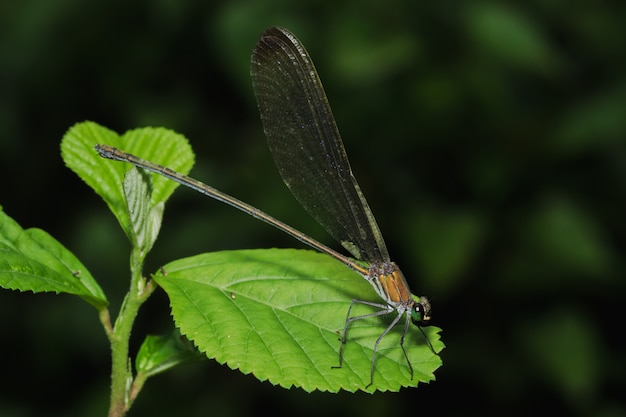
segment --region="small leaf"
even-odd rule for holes
[[[602,337],[597,333],[598,329],[584,310],[576,306],[575,308],[567,307],[559,307],[548,313],[543,315],[541,320],[524,323],[520,328],[520,345],[526,347],[528,353],[532,359],[531,363],[537,368],[532,372],[541,377],[544,384],[553,386],[557,391],[561,391],[562,397],[582,406],[590,403],[602,389],[604,383],[601,371],[606,353],[602,348]]]
[[[0,287],[21,291],[67,293],[77,295],[99,309],[107,306],[108,302],[102,290],[86,268],[77,258],[60,243],[47,233],[40,229],[33,228],[24,230],[0,209]]]
[[[481,49],[494,58],[499,58],[502,62],[510,64],[521,69],[549,75],[556,73],[562,69],[561,59],[540,25],[528,16],[520,9],[505,6],[495,3],[476,2],[470,4],[467,8],[467,18],[469,35]]]
[[[160,203],[154,207],[150,207],[150,202],[152,191],[152,184],[151,177],[147,171],[134,168],[127,172],[123,184],[124,194],[127,205],[132,233],[133,245],[135,247],[140,248],[142,259],[150,251],[157,237],[161,226],[164,204]]]
[[[165,273],[154,277],[169,295],[173,315],[178,327],[206,355],[246,374],[251,372],[260,380],[266,380],[286,388],[296,386],[308,391],[318,390],[336,392],[342,389],[349,391],[364,390],[398,391],[402,386],[414,386],[434,379],[433,373],[441,364],[441,358],[433,353],[420,332],[412,328],[406,337],[405,346],[414,370],[414,376],[411,381],[409,369],[399,344],[403,326],[398,324],[380,343],[375,365],[374,383],[369,388],[370,367],[374,344],[394,316],[360,320],[351,324],[344,350],[344,368],[334,369],[338,364],[339,335],[344,326],[347,312],[353,298],[380,302],[367,281],[340,263],[327,256],[310,251],[273,249],[217,252],[174,261],[164,267]],[[436,352],[444,348],[436,327],[426,327],[425,331]],[[356,304],[352,313],[356,315],[372,312],[371,308]]]
[[[423,279],[428,280],[429,288],[433,289],[440,294],[448,293],[459,286],[459,281],[464,277],[464,273],[477,254],[484,240],[486,232],[486,223],[479,213],[464,209],[445,210],[438,207],[432,207],[422,206],[418,215],[412,216],[415,220],[414,229],[421,232],[416,234],[417,252],[416,257],[423,269]]]
[[[65,164],[102,197],[118,220],[128,237],[132,241],[132,229],[122,187],[126,172],[130,170],[132,165],[109,160],[100,157],[94,149],[95,144],[104,144],[116,147],[141,157],[166,166],[186,175],[194,164],[194,156],[186,139],[173,131],[162,128],[144,128],[128,131],[122,136],[93,122],[84,122],[74,125],[65,135],[61,144],[61,152]],[[151,199],[151,207],[155,207],[167,200],[179,184],[152,173],[153,189]]]
[[[148,335],[140,347],[135,363],[137,372],[143,374],[143,377],[147,378],[163,372],[182,363],[197,360],[202,357],[199,353],[187,340],[182,337],[178,331],[174,331],[168,335]]]

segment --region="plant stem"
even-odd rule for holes
[[[129,291],[124,300],[110,336],[111,350],[112,354],[111,393],[109,417],[123,417],[129,409],[137,393],[131,399],[129,391],[133,381],[133,374],[131,362],[129,355],[129,341],[133,325],[139,309],[142,304],[154,290],[155,285],[145,285],[145,280],[142,276],[143,258],[139,250],[131,250],[131,283]]]

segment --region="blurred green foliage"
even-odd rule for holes
[[[455,415],[528,415],[536,412],[573,415],[624,416],[625,359],[620,327],[625,286],[626,134],[625,4],[618,2],[421,2],[409,0],[376,1],[135,1],[27,0],[0,4],[0,205],[24,227],[42,227],[75,252],[99,280],[116,310],[128,281],[126,239],[103,203],[62,164],[58,146],[65,131],[78,121],[93,120],[119,132],[147,125],[165,126],[187,136],[199,157],[193,176],[249,202],[324,241],[331,242],[289,195],[272,164],[255,107],[248,72],[249,53],[265,27],[277,24],[291,29],[308,48],[324,83],[355,172],[384,233],[393,258],[402,266],[415,292],[432,297],[435,323],[444,329],[444,365],[431,385],[388,395],[306,393],[275,388],[211,362],[179,368],[150,381],[132,411],[137,415],[246,415],[263,411],[278,415],[368,416],[407,413]],[[107,407],[109,361],[106,339],[93,311],[78,299],[0,292],[0,354],[5,363],[0,384],[0,416],[104,414]],[[260,223],[191,192],[180,190],[166,209],[163,230],[149,261],[152,270],[174,259],[206,251],[278,246],[299,247],[298,243]],[[160,292],[142,310],[137,327],[137,345],[145,333],[170,331],[167,298]]]

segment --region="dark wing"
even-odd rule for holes
[[[265,133],[268,139],[270,149],[282,178],[301,205],[340,243],[355,257],[367,261],[390,261],[387,249],[377,224],[353,174],[329,104],[316,70],[307,52],[294,35],[284,29],[274,27],[266,30],[254,49],[251,59],[251,74],[255,93]]]

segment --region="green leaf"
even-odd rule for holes
[[[167,335],[148,335],[140,347],[135,363],[138,374],[142,374],[142,378],[147,378],[163,372],[173,367],[193,360],[197,360],[201,357],[198,351],[177,331],[174,331]]]
[[[93,122],[84,122],[75,125],[65,134],[61,144],[61,152],[65,164],[102,197],[118,220],[129,239],[133,242],[133,231],[122,185],[127,171],[131,169],[132,165],[109,160],[100,157],[94,149],[95,144],[104,144],[116,147],[141,157],[166,166],[187,175],[194,163],[194,155],[187,141],[183,136],[165,128],[142,128],[129,131],[122,136]],[[155,207],[167,200],[179,184],[153,173],[153,190],[151,198],[151,207]]]
[[[108,302],[102,290],[86,268],[77,258],[60,243],[43,230],[34,228],[24,230],[0,209],[0,287],[21,291],[65,293],[77,295],[99,309],[107,306]]]
[[[605,383],[602,371],[606,353],[602,348],[602,337],[598,332],[598,328],[587,313],[577,305],[573,307],[559,307],[543,315],[540,320],[529,321],[520,326],[520,337],[519,344],[526,347],[535,368],[531,371],[536,375],[547,385],[552,385],[555,390],[560,391],[564,398],[570,399],[581,406],[587,404],[601,392]]]
[[[429,287],[440,294],[448,293],[459,287],[460,282],[468,268],[470,263],[474,260],[485,238],[486,230],[486,223],[479,213],[465,209],[444,209],[437,207],[422,205],[417,215],[413,216],[414,222],[410,226],[419,231],[416,235],[416,257],[423,269],[423,279],[428,281]]]
[[[476,3],[468,3],[467,12],[468,31],[470,36],[482,50],[490,55],[490,59],[498,58],[504,63],[510,64],[517,68],[550,75],[562,70],[561,59],[541,26],[534,21],[520,9],[501,5],[496,3],[474,2]]]
[[[343,329],[348,309],[353,298],[381,302],[367,281],[337,261],[325,255],[309,251],[273,249],[217,252],[178,260],[164,266],[164,272],[153,277],[169,295],[173,316],[178,327],[206,355],[246,374],[251,372],[260,380],[266,380],[286,388],[296,386],[308,391],[318,390],[336,392],[340,390],[397,391],[402,387],[434,380],[433,372],[441,365],[441,358],[432,352],[421,333],[413,327],[406,337],[405,346],[414,370],[413,380],[399,344],[403,326],[399,325],[385,337],[379,346],[373,385],[366,388],[370,381],[370,365],[375,341],[382,333],[393,316],[360,320],[351,324],[344,350],[344,368],[334,369],[338,364],[339,334]],[[444,348],[436,327],[426,327],[425,332],[436,352]],[[353,309],[353,315],[371,313],[373,308],[357,304]]]
[[[123,184],[124,195],[126,200],[129,212],[133,247],[139,248],[141,253],[142,259],[150,251],[158,235],[161,225],[164,208],[164,203],[162,202],[153,207],[149,206],[152,192],[152,183],[150,174],[147,171],[134,168],[127,172]]]

